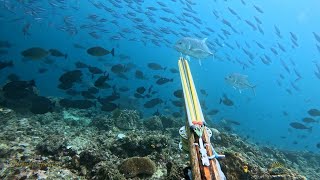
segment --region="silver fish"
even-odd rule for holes
[[[214,59],[214,54],[211,52],[206,43],[207,38],[202,39],[202,40],[200,39],[188,37],[184,37],[184,38],[179,39],[176,43],[174,47],[178,52],[180,52],[185,55],[193,57],[198,59],[201,66],[201,62],[200,59],[204,59],[210,56],[213,56]]]
[[[229,84],[235,89],[239,90],[240,93],[242,93],[242,90],[247,89],[252,89],[254,94],[255,94],[255,88],[256,86],[251,84],[248,80],[248,76],[247,75],[243,75],[238,73],[232,73],[225,77],[225,81]]]

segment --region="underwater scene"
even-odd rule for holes
[[[194,167],[190,160],[194,158],[189,147],[200,148],[198,155],[203,153],[203,146],[187,143],[188,137],[181,134],[181,128],[192,121],[194,126],[201,129],[199,143],[203,132],[209,132],[209,143],[205,144],[214,155],[206,158],[217,162],[221,177],[209,179],[248,180],[320,180],[320,16],[320,1],[264,0],[256,1],[250,0],[97,0],[0,0],[0,179],[38,179],[76,179],[117,180],[134,179],[167,180],[198,179],[192,174]],[[184,78],[179,62],[181,57],[190,68],[186,77],[192,78],[197,96],[199,107],[204,116],[201,124],[193,123],[200,119],[190,119],[189,97],[187,89],[192,87],[183,86]],[[218,153],[225,156],[214,156]],[[202,175],[200,179],[208,179]]]

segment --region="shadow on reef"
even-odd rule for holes
[[[0,108],[0,160],[2,164],[0,175],[0,179],[40,179],[44,178],[53,179],[150,179],[166,179],[171,180],[183,178],[183,169],[189,166],[187,157],[178,149],[179,137],[177,131],[183,124],[183,119],[161,116],[154,116],[143,119],[137,111],[131,110],[117,110],[112,113],[97,113],[93,111],[73,109],[28,116],[6,108]],[[306,179],[301,174],[311,179],[320,179],[320,175],[318,171],[320,155],[300,152],[286,152],[266,147],[260,147],[246,142],[238,136],[212,129],[214,135],[212,141],[215,145],[217,153],[225,154],[226,158],[219,160],[222,169],[228,180],[249,179],[271,179]],[[246,173],[244,166],[249,167]]]

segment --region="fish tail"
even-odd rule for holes
[[[114,48],[112,48],[111,53],[114,58]]]

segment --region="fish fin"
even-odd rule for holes
[[[222,102],[222,99],[220,97],[219,104],[223,103]]]
[[[189,62],[190,60],[190,56],[186,55],[186,58]]]
[[[211,53],[212,57],[213,62],[215,59],[215,57],[213,53]]]
[[[112,50],[110,52],[114,58],[114,48],[112,48]]]
[[[254,96],[256,96],[256,92],[255,91],[256,85],[252,86],[251,87],[251,88],[254,94]]]
[[[206,43],[206,40],[209,38],[205,38],[201,41],[204,43]]]
[[[192,49],[191,48],[191,44],[189,42],[188,46],[188,50]]]
[[[202,65],[201,62],[201,61],[202,60],[198,59],[200,67]]]

